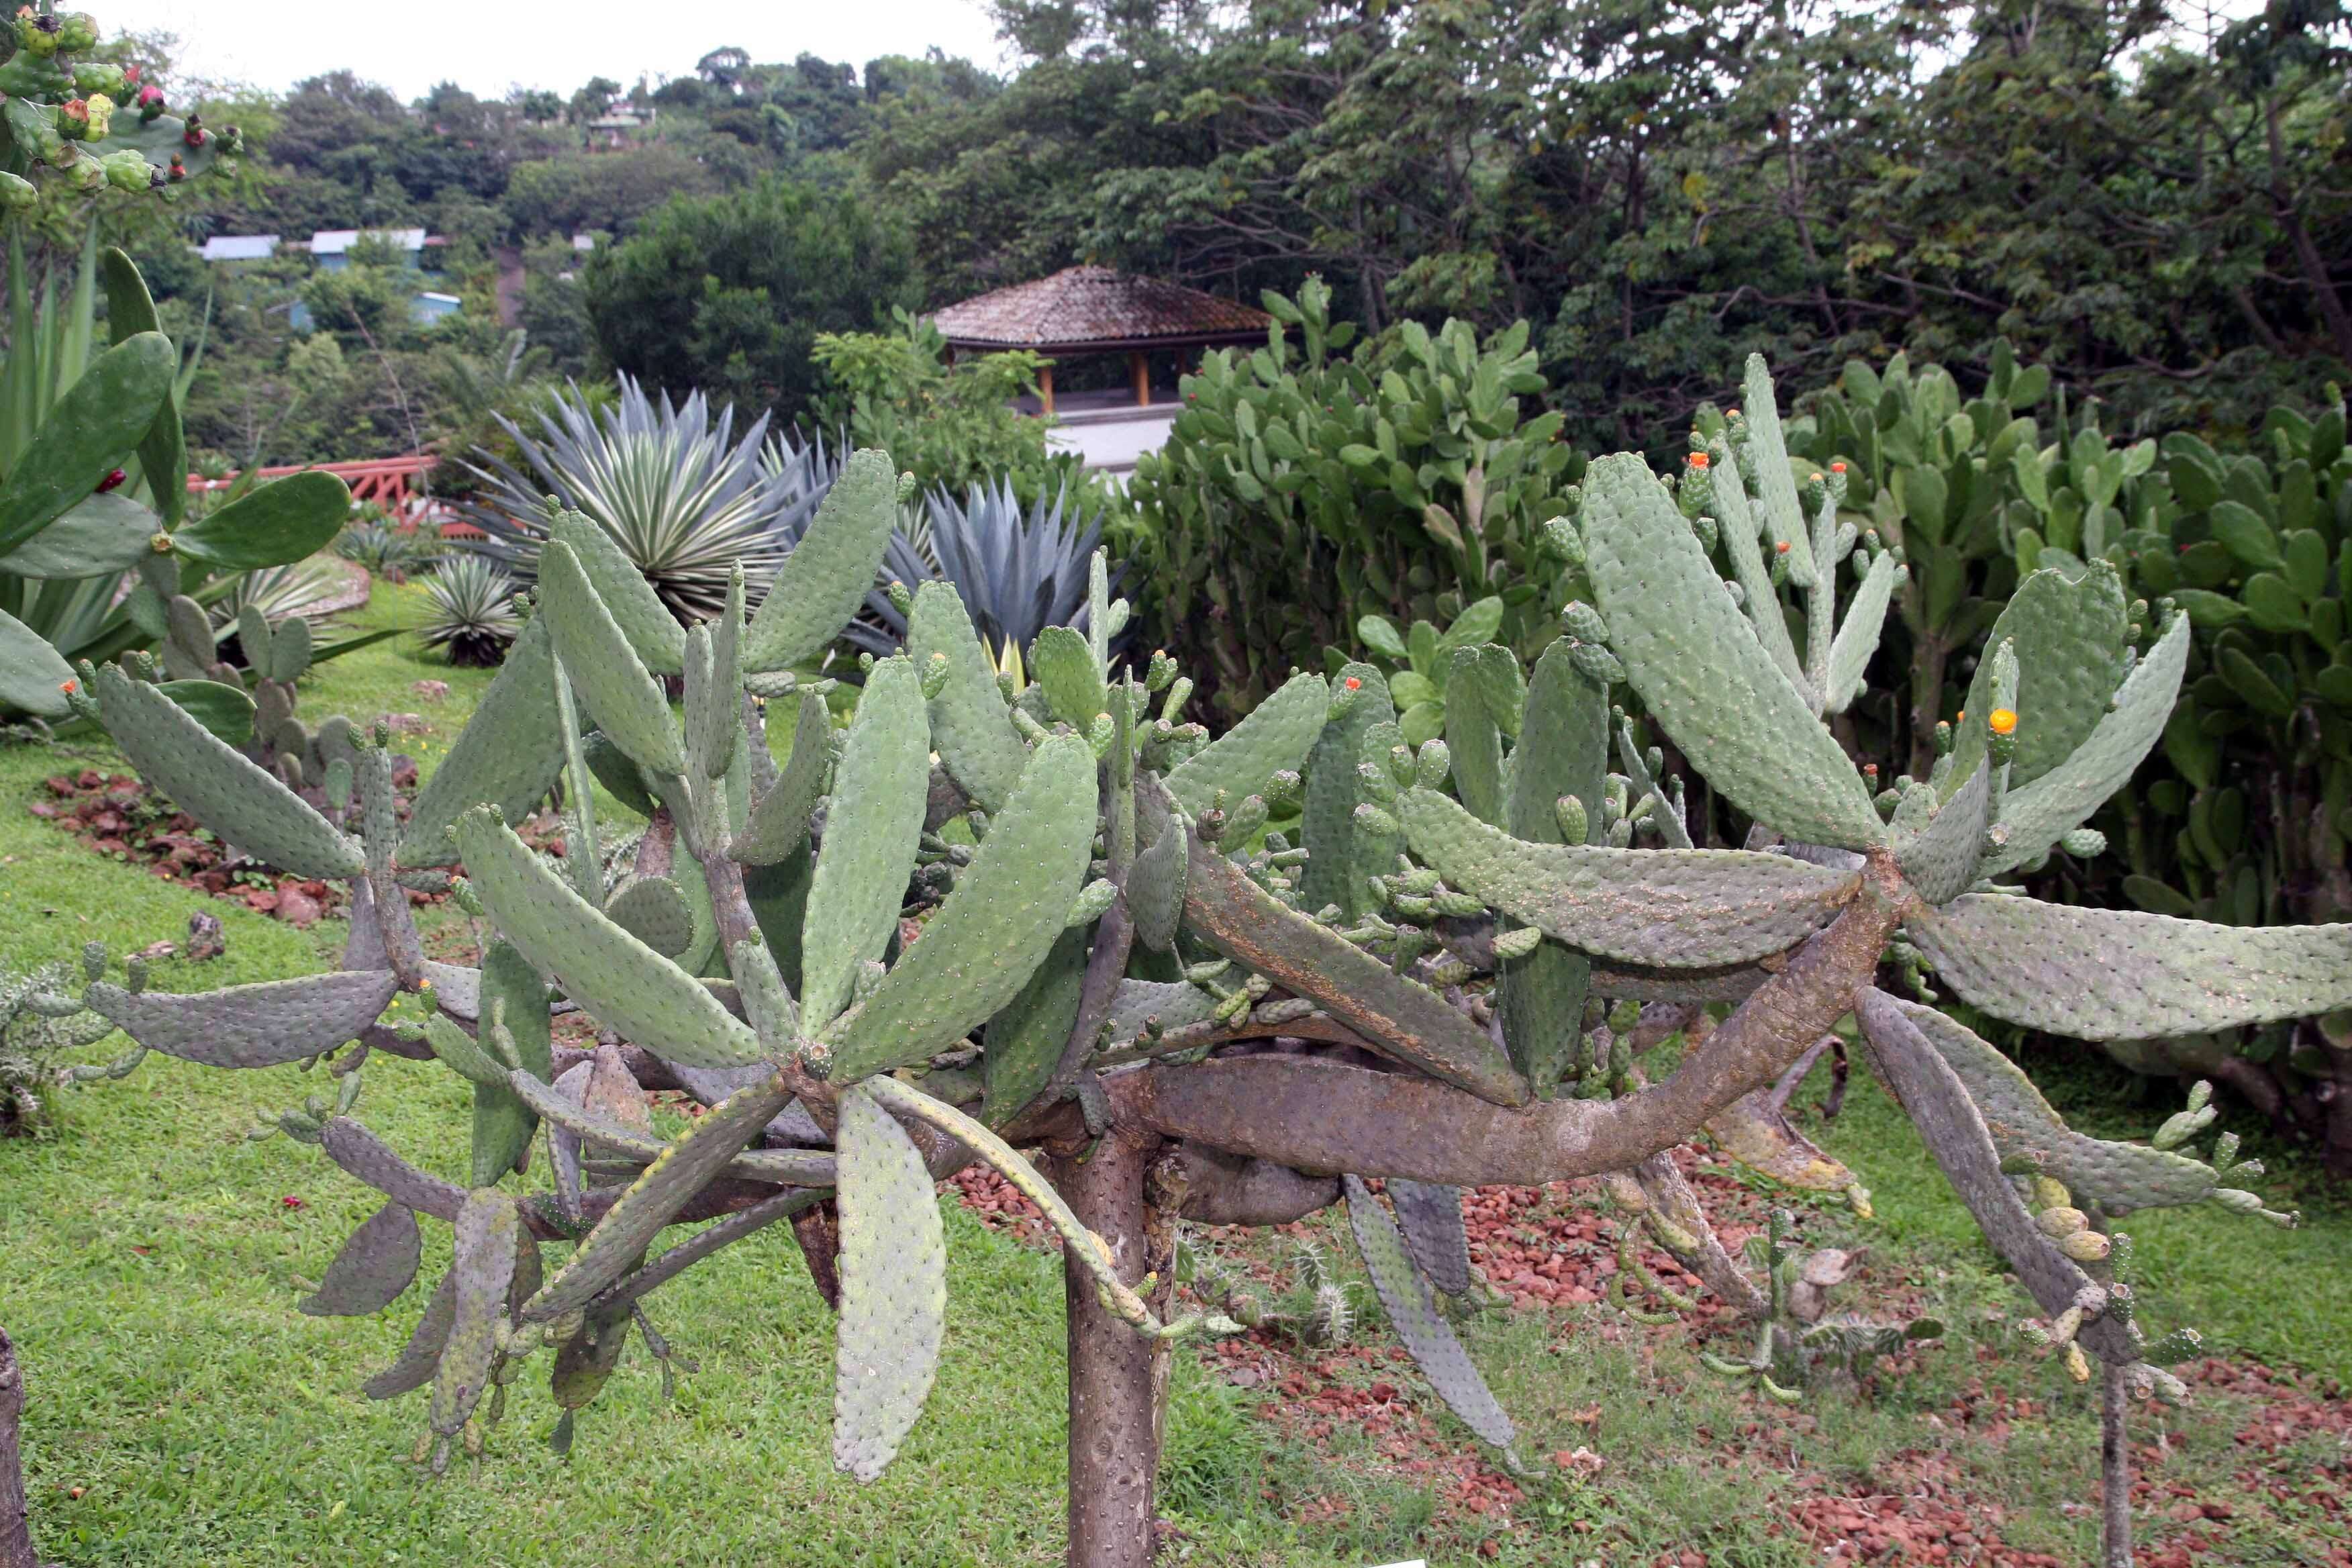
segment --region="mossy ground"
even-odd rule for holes
[[[375,1319],[306,1319],[293,1305],[373,1201],[307,1146],[243,1138],[257,1112],[298,1102],[313,1086],[293,1068],[230,1075],[152,1058],[133,1077],[69,1093],[52,1137],[0,1144],[0,1313],[29,1368],[28,1457],[35,1525],[45,1556],[62,1564],[1049,1563],[1060,1560],[1064,1420],[1059,1264],[949,1200],[951,1310],[940,1385],[897,1465],[868,1488],[830,1468],[830,1327],[787,1236],[758,1237],[654,1298],[661,1329],[702,1368],[665,1405],[656,1367],[633,1352],[561,1461],[539,1440],[553,1419],[537,1372],[519,1386],[484,1458],[434,1483],[406,1459],[424,1421],[417,1398],[371,1405],[355,1387],[399,1349],[419,1304],[415,1293]],[[2084,1562],[2096,1529],[2094,1403],[2014,1335],[2023,1300],[2005,1283],[1896,1111],[1860,1076],[1845,1115],[1817,1131],[1876,1192],[1876,1219],[1822,1210],[1809,1221],[1818,1241],[1873,1248],[1861,1308],[1888,1297],[1942,1317],[1951,1334],[1870,1388],[1785,1411],[1704,1370],[1689,1327],[1638,1328],[1602,1304],[1479,1315],[1464,1336],[1520,1426],[1531,1476],[1508,1479],[1438,1406],[1373,1316],[1349,1351],[1306,1354],[1258,1340],[1180,1354],[1163,1486],[1178,1561],[1201,1564],[1360,1564],[1423,1555],[1433,1563],[1815,1564],[1875,1538],[1888,1561]],[[2348,1447],[2340,1403],[2319,1391],[2352,1368],[2352,1215],[2244,1125],[2309,1223],[2290,1235],[2207,1210],[2138,1219],[2147,1318],[2198,1325],[2219,1357],[2191,1408],[2144,1423],[2146,1561],[2285,1565],[2345,1560]],[[217,913],[229,936],[225,958],[159,967],[158,988],[207,988],[326,966],[341,947],[340,921],[303,931],[96,857],[24,809],[46,774],[118,760],[99,745],[0,751],[0,951],[13,963],[71,957],[92,937],[121,952],[184,934],[191,911]],[[400,637],[322,668],[304,686],[305,714],[417,712],[427,727],[406,743],[428,773],[489,678],[448,667]],[[430,1066],[386,1060],[368,1068],[367,1120],[410,1158],[448,1175],[463,1171],[464,1088]],[[2084,1060],[2035,1064],[2095,1131],[2144,1132],[2169,1107],[2137,1101],[2134,1081]],[[1286,1268],[1286,1237],[1229,1244],[1236,1263]],[[416,591],[381,588],[360,625],[402,624]],[[1528,1237],[1586,1200],[1561,1190],[1529,1213]],[[1347,1259],[1343,1223],[1327,1215],[1306,1227]],[[427,1276],[446,1255],[446,1228],[428,1226]]]

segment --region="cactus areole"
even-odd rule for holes
[[[905,654],[873,662],[845,728],[801,661],[873,584],[897,489],[887,455],[860,451],[756,607],[736,574],[722,614],[682,639],[588,555],[556,549],[517,648],[404,824],[378,736],[286,734],[301,764],[271,772],[205,731],[130,667],[96,674],[102,720],[151,782],[232,840],[352,887],[344,970],[183,999],[110,981],[101,952],[83,999],[148,1049],[229,1068],[333,1055],[339,1089],[269,1118],[385,1198],[306,1310],[409,1300],[417,1333],[371,1394],[431,1388],[427,1447],[439,1466],[524,1398],[479,1398],[549,1352],[551,1441],[567,1447],[634,1331],[670,1375],[658,1288],[759,1228],[786,1218],[840,1305],[834,1453],[860,1479],[890,1463],[933,1384],[947,1287],[933,1182],[979,1160],[1033,1198],[1064,1240],[1071,1343],[1069,1560],[1110,1568],[1147,1563],[1168,1346],[1238,1325],[1174,1289],[1173,1245],[1182,1223],[1281,1224],[1345,1199],[1386,1312],[1440,1393],[1481,1440],[1508,1450],[1513,1427],[1433,1302],[1469,1280],[1455,1188],[1606,1175],[1636,1225],[1768,1329],[1795,1311],[1778,1267],[1761,1285],[1721,1246],[1664,1152],[1702,1132],[1780,1179],[1868,1205],[1857,1175],[1802,1140],[1761,1092],[1828,1034],[1856,1037],[2032,1296],[2066,1368],[2105,1362],[2126,1387],[2178,1391],[2123,1289],[2129,1249],[2086,1218],[2193,1201],[2263,1213],[2227,1137],[2208,1162],[2187,1149],[2211,1117],[2200,1100],[2152,1150],[2075,1135],[2001,1055],[1942,1015],[1877,989],[1937,974],[1981,1014],[2092,1038],[2215,1027],[2352,1005],[2352,927],[2241,929],[2042,904],[1993,880],[2073,835],[2156,742],[2181,678],[2180,627],[2168,622],[2105,689],[2069,689],[2079,743],[2032,778],[1978,742],[1881,793],[1823,722],[1857,687],[1900,563],[1873,560],[1882,588],[1837,605],[1838,565],[1858,544],[1825,487],[1796,493],[1761,368],[1706,471],[1717,539],[1748,593],[1735,597],[1668,487],[1630,454],[1595,462],[1580,497],[1576,630],[1528,670],[1499,647],[1456,656],[1442,740],[1408,748],[1377,670],[1297,677],[1215,740],[1182,711],[1191,687],[1164,655],[1133,668],[1108,652],[1129,617],[1097,557],[1087,616],[1027,650],[1035,686],[1002,679],[965,616],[918,594]],[[469,1080],[476,1113],[470,1187],[426,1173],[366,1128],[359,1086],[440,1064]],[[621,865],[541,857],[511,830],[561,779],[574,846],[613,841],[595,784],[653,819]],[[425,959],[404,891],[450,883],[489,935],[477,967]],[[1612,704],[1613,679],[1738,820],[1691,820],[1683,781]],[[402,1212],[454,1225],[457,1251],[438,1289],[409,1292],[420,1254]],[[1804,1397],[1776,1328],[1754,1362],[1722,1364],[1770,1397]],[[681,1088],[709,1108],[675,1141],[651,1131],[645,1088]],[[593,1053],[551,1047],[548,1012],[560,1000],[604,1031]],[[2020,602],[2073,626],[2061,583]],[[2042,647],[2046,628],[2004,622],[1994,642]],[[1643,1064],[1671,1037],[1684,1046],[1671,1070]],[[654,672],[682,671],[682,719]],[[378,1017],[401,994],[425,1028]],[[672,1225],[717,1221],[661,1250]]]

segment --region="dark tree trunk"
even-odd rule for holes
[[[1100,1304],[1092,1275],[1076,1260],[1065,1258],[1068,1342],[1068,1563],[1071,1568],[1147,1568],[1154,1554],[1155,1485],[1162,1436],[1160,1394],[1167,1363],[1167,1347],[1145,1341]],[[1127,1283],[1137,1284],[1158,1265],[1159,1279],[1150,1295],[1163,1313],[1172,1269],[1150,1256],[1155,1226],[1147,1209],[1146,1177],[1157,1153],[1157,1142],[1115,1132],[1096,1144],[1087,1158],[1057,1162],[1054,1180],[1081,1221],[1110,1245],[1117,1273]]]
[[[1940,708],[1948,652],[1937,631],[1920,629],[1914,653],[1912,703],[1908,772],[1915,780],[1927,779],[1937,756],[1934,744],[1935,728],[1941,717]],[[1924,596],[1920,614],[1912,619],[1916,627],[1924,620]]]
[[[4,1328],[0,1328],[0,1568],[39,1568],[31,1540],[21,1459],[19,1430],[25,1398],[23,1380],[13,1345]]]

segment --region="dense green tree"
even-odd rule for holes
[[[886,327],[892,306],[914,303],[914,247],[906,230],[859,196],[773,175],[743,192],[676,200],[641,222],[633,237],[593,254],[583,274],[587,311],[608,363],[674,395],[698,389],[748,405],[770,407],[788,421],[804,412],[816,388],[812,350],[817,334]]]
[[[664,142],[588,156],[573,154],[517,165],[500,202],[514,234],[520,237],[591,230],[621,231],[675,195],[707,194],[719,187],[719,174],[680,148]]]

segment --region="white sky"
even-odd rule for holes
[[[346,68],[391,88],[405,101],[450,79],[479,97],[501,97],[515,84],[568,92],[599,73],[631,87],[641,74],[681,76],[713,47],[740,45],[757,61],[788,61],[803,52],[857,65],[884,53],[919,56],[931,45],[996,68],[1002,51],[982,0],[709,0],[698,5],[647,5],[642,0],[481,0],[472,4],[383,7],[343,0],[89,0],[105,30],[167,31],[179,37],[179,78],[242,82],[280,91],[302,78]]]

